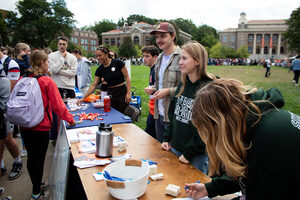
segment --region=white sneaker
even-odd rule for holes
[[[296,85],[295,83],[295,86],[299,86],[298,82]]]
[[[295,83],[297,81],[294,80],[291,82]]]

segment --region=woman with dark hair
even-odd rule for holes
[[[239,199],[256,200],[261,200],[270,199],[274,200],[291,199],[299,199],[300,177],[300,117],[292,113],[282,109],[284,102],[280,92],[276,89],[272,88],[266,91],[262,90],[253,89],[246,87],[240,82],[236,80],[224,79],[220,79],[212,82],[198,91],[192,110],[192,121],[205,144],[209,159],[209,175],[216,175],[210,183],[202,184],[186,184],[189,188],[186,192],[195,199],[207,196],[211,197],[233,193],[241,190],[244,196]],[[222,176],[223,171],[226,175]]]
[[[99,46],[96,50],[96,57],[100,64],[100,65],[96,71],[94,81],[84,96],[76,102],[79,104],[83,103],[83,100],[91,94],[93,93],[99,83],[106,84],[108,87],[108,95],[111,95],[111,106],[123,114],[131,99],[131,94],[130,92],[131,84],[129,75],[124,63],[117,59],[111,59],[109,55],[109,49],[104,46]]]

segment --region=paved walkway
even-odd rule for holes
[[[5,149],[4,154],[4,162],[7,169],[7,172],[1,177],[0,178],[0,186],[5,188],[5,192],[4,193],[0,198],[0,199],[5,196],[10,196],[15,200],[30,200],[32,192],[32,186],[26,165],[27,165],[27,157],[22,157],[23,165],[22,173],[21,176],[14,180],[8,180],[9,173],[10,173],[13,161],[13,159],[7,149]],[[44,167],[44,175],[43,179],[44,181],[49,182],[49,177],[52,159],[53,157],[54,147],[52,142],[49,143],[49,144]],[[18,137],[16,139],[19,145],[20,148],[21,146],[21,141]]]

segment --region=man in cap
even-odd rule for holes
[[[144,89],[146,93],[153,96],[155,100],[154,113],[155,125],[156,133],[156,137],[159,142],[162,142],[162,137],[168,123],[170,122],[168,116],[168,110],[171,99],[175,94],[176,89],[180,81],[181,72],[179,64],[180,56],[180,48],[175,45],[176,37],[176,33],[175,29],[173,25],[167,22],[161,22],[150,34],[155,36],[158,47],[163,50],[158,57],[156,61],[155,68],[155,84]]]

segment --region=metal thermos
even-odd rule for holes
[[[112,156],[113,148],[113,139],[114,133],[113,135],[112,127],[110,124],[100,123],[99,128],[96,135],[96,156],[99,157],[110,157]]]

